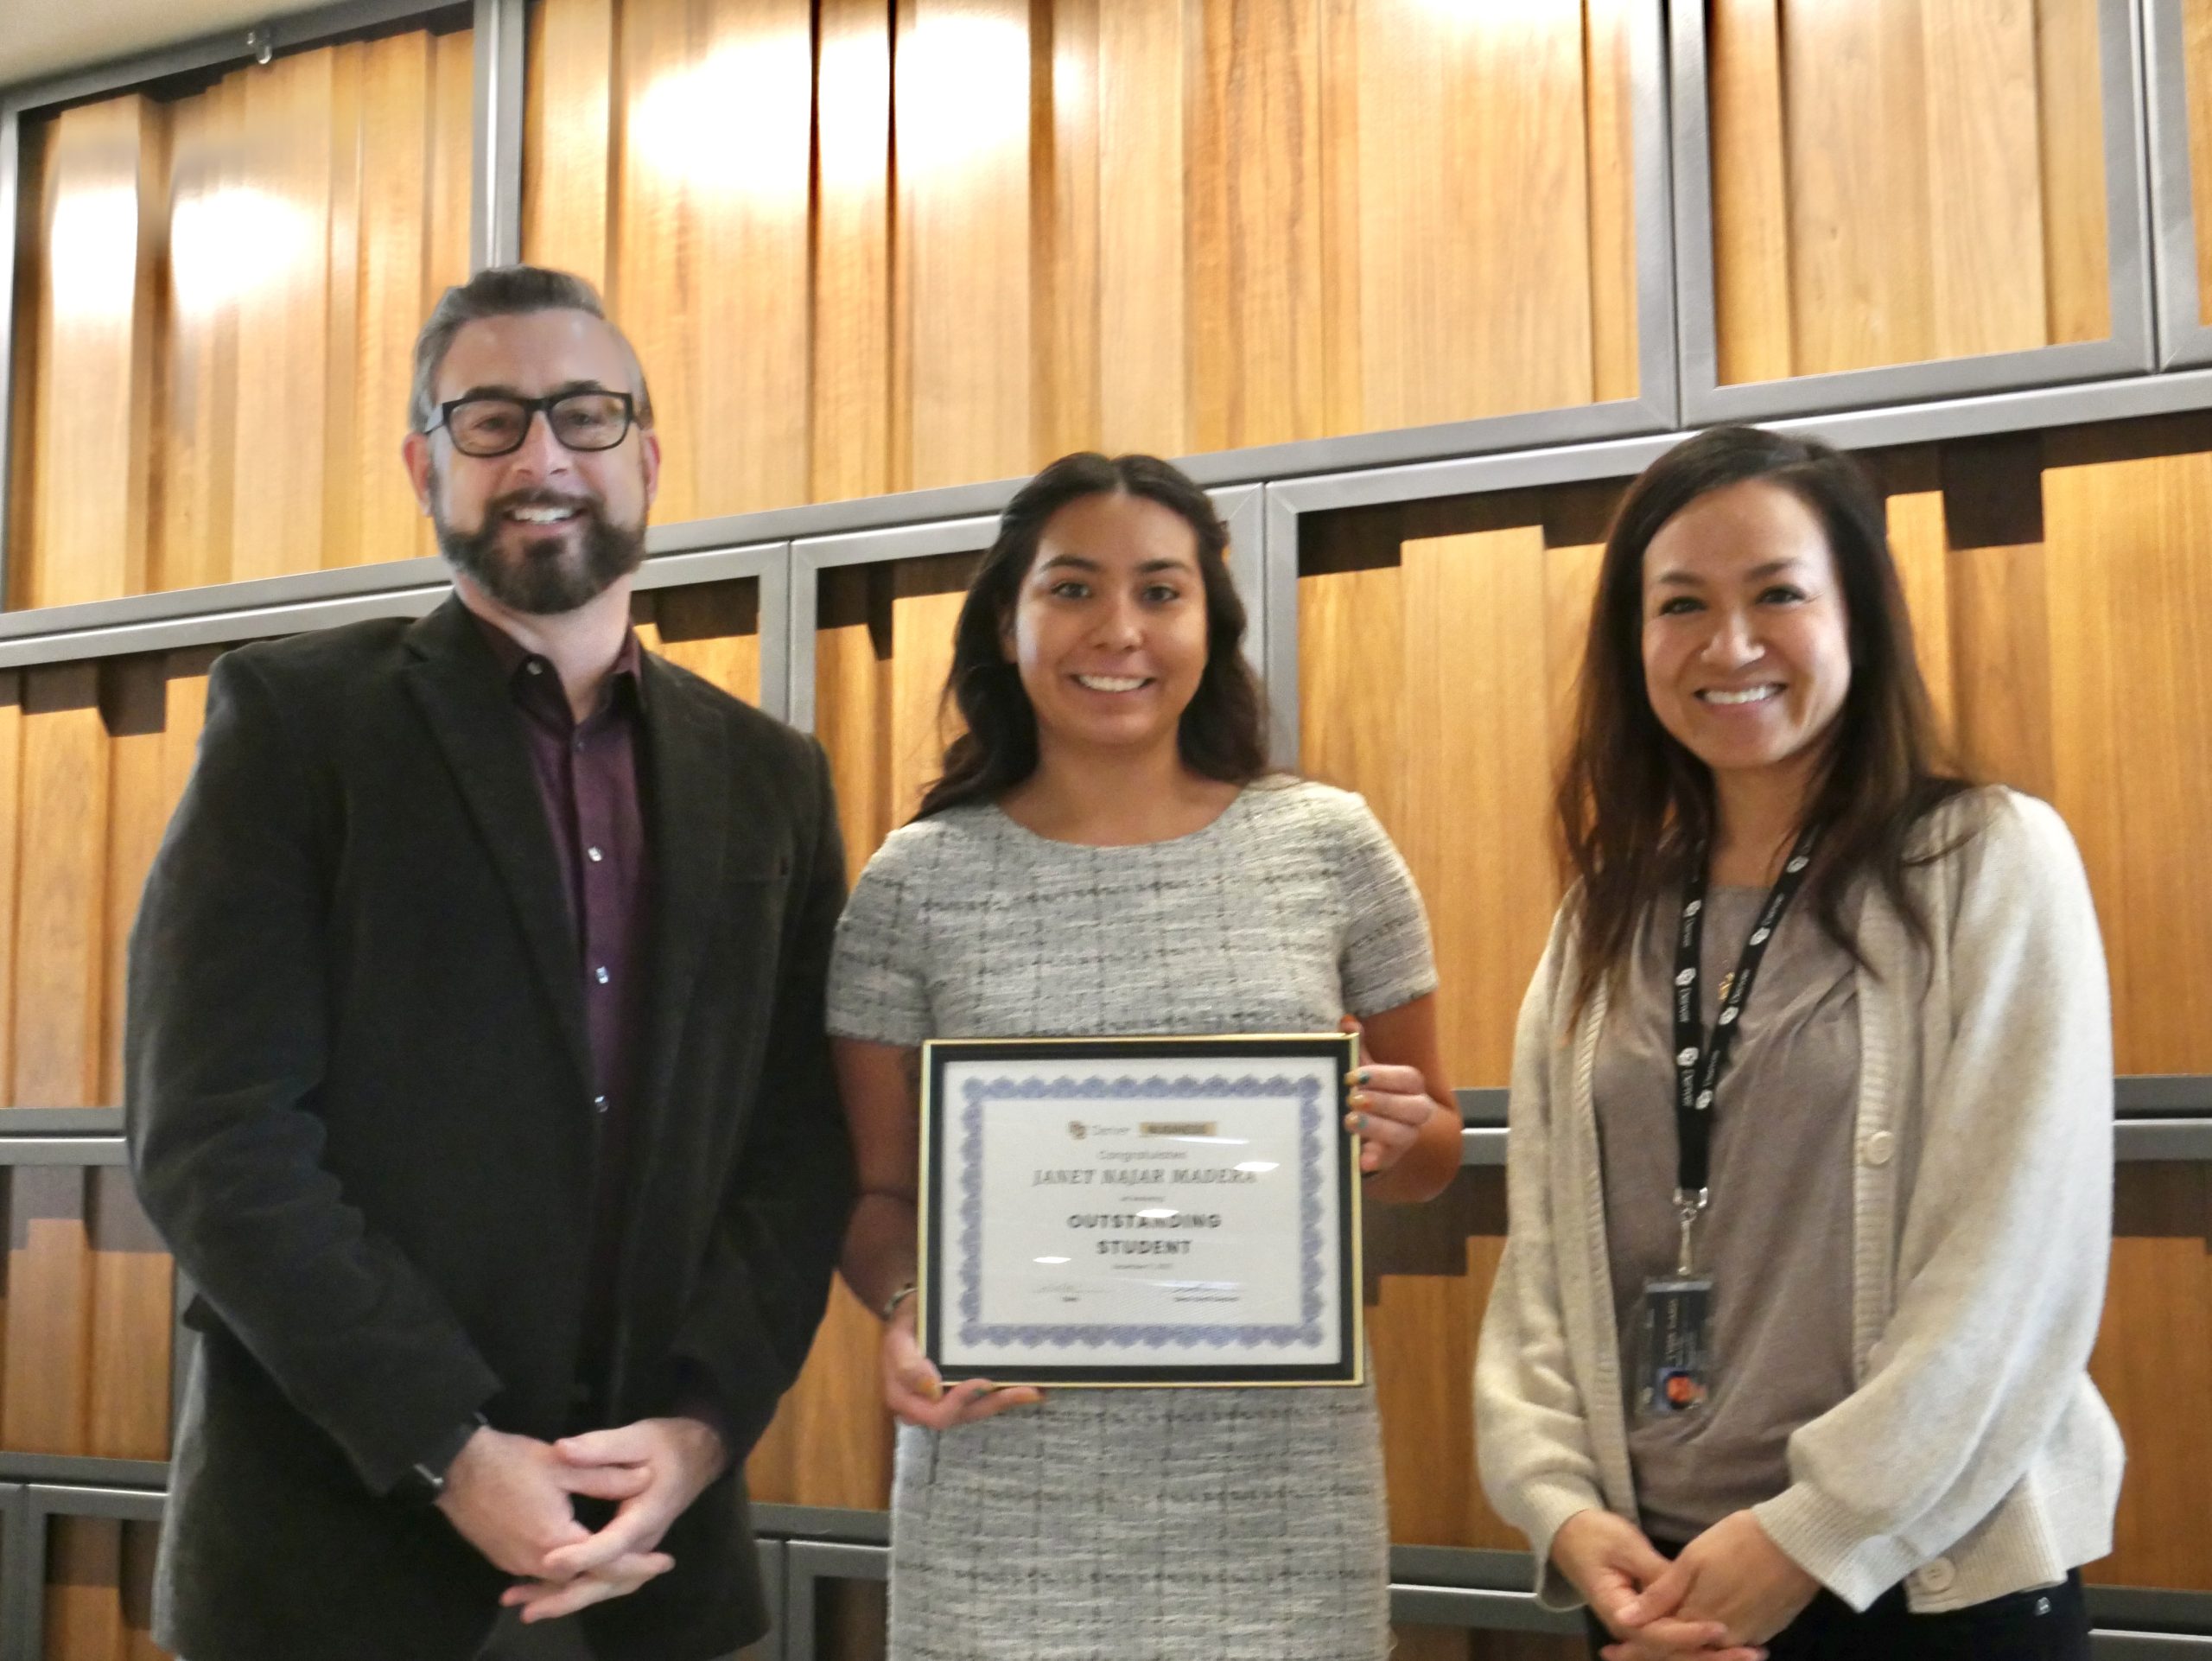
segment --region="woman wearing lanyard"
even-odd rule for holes
[[[893,1509],[889,1654],[899,1661],[1381,1661],[1389,1641],[1381,1449],[1372,1389],[1035,1389],[940,1383],[916,1342],[917,1051],[929,1037],[1058,1037],[1331,1032],[1347,1014],[1364,1019],[1368,1066],[1351,1103],[1370,1200],[1426,1200],[1457,1173],[1460,1134],[1438,1058],[1430,948],[1421,905],[1403,863],[1363,802],[1340,791],[1268,774],[1263,703],[1241,652],[1245,616],[1223,559],[1227,537],[1205,494],[1171,466],[1147,457],[1073,455],[1045,469],[1011,503],[960,613],[948,690],[968,725],[916,816],[869,861],[840,925],[828,1003],[862,1189],[842,1265],[854,1292],[886,1314],[881,1389],[900,1421]]]
[[[1631,487],[1605,549],[1559,816],[1576,877],[1520,1016],[1510,1105],[1509,1234],[1477,1359],[1478,1437],[1485,1490],[1537,1551],[1547,1601],[1590,1604],[1594,1642],[1618,1661],[1669,1656],[2087,1658],[2088,1634],[2076,1567],[2108,1552],[2122,1454],[2114,1425],[2088,1377],[2109,1250],[2111,1028],[2102,953],[2083,869],[2065,827],[2045,804],[1999,789],[1972,789],[1942,772],[1879,501],[1853,464],[1820,443],[1726,428],[1679,445]]]

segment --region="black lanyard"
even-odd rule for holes
[[[1713,1028],[1708,1037],[1700,1020],[1701,934],[1706,897],[1707,850],[1698,848],[1686,888],[1679,932],[1675,989],[1675,1110],[1678,1134],[1678,1181],[1675,1197],[1682,1225],[1681,1270],[1688,1272],[1690,1227],[1707,1203],[1714,1094],[1766,947],[1787,908],[1801,887],[1820,830],[1809,825],[1800,835],[1744,946],[1737,968],[1726,982]]]

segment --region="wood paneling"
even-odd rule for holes
[[[1770,379],[2102,339],[2109,333],[2101,106],[2094,0],[1869,0],[1848,7],[1821,0],[1708,0],[1718,347],[1723,382]]]
[[[52,605],[435,551],[394,451],[404,423],[413,338],[440,290],[467,275],[472,86],[470,37],[417,31],[289,54],[167,102],[128,94],[30,121],[26,194],[40,205],[24,239],[16,335],[32,338],[12,473],[19,495],[10,563],[11,604]]]
[[[86,1412],[91,1394],[92,1268],[86,1205],[88,1173],[69,1167],[21,1166],[9,1171],[6,1328],[0,1375],[0,1447],[29,1453],[67,1454],[84,1452]]]
[[[2212,6],[2202,0],[2184,0],[2182,8],[2191,200],[2196,233],[2196,264],[2200,321],[2212,322]]]
[[[150,1639],[152,1584],[158,1531],[156,1524],[87,1517],[54,1516],[48,1521],[44,1630],[40,1653],[45,1661],[167,1661],[168,1653]]]
[[[1626,0],[1547,0],[1508,9],[1336,0],[823,0],[815,22],[811,106],[786,121],[783,96],[805,77],[779,73],[775,98],[744,97],[751,75],[800,48],[780,0],[545,0],[533,25],[525,252],[607,277],[668,416],[663,518],[1020,474],[1076,446],[1177,454],[1632,396],[1637,379]],[[787,143],[811,120],[811,188]]]

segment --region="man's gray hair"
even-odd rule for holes
[[[485,269],[462,284],[447,290],[422,329],[416,346],[409,417],[410,431],[425,431],[434,412],[436,378],[456,334],[467,322],[498,316],[527,315],[546,310],[573,309],[607,321],[606,311],[592,284],[571,273],[520,264]],[[637,378],[635,419],[639,427],[653,426],[652,405],[641,364],[632,347],[617,328]]]

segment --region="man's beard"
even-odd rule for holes
[[[481,527],[474,533],[460,532],[447,521],[441,493],[433,490],[432,515],[439,547],[445,558],[497,603],[519,614],[551,615],[574,611],[639,567],[645,554],[644,527],[620,527],[607,521],[595,499],[540,490],[513,491],[486,504]],[[572,550],[569,540],[573,525],[560,527],[555,534],[526,539],[518,554],[505,556],[499,544],[508,510],[533,505],[574,509],[582,532]]]

